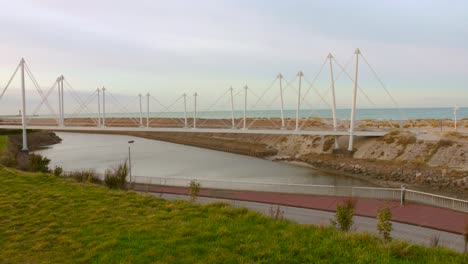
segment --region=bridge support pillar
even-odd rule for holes
[[[101,112],[100,99],[101,101],[100,96],[100,92],[101,92],[99,88],[97,88],[97,98],[98,114],[98,127],[101,127],[102,126],[101,119]]]
[[[303,75],[302,71],[299,71],[297,75],[299,79],[298,92],[297,104],[296,115],[296,119],[295,130],[298,131],[299,129],[300,110],[301,96],[301,80]]]
[[[149,107],[150,101],[150,93],[148,93],[146,94],[147,100],[147,110],[146,123],[146,127],[149,128],[149,124],[150,112],[150,105]]]
[[[22,95],[21,108],[22,128],[22,151],[28,152],[27,133],[26,106],[26,101],[25,96],[26,98],[25,89],[25,76],[24,72],[25,62],[24,58],[22,58],[20,63],[21,67],[21,85],[22,91],[21,89]]]
[[[234,104],[233,93],[233,89],[234,88],[230,87],[230,92],[231,108],[231,121],[232,129],[236,129],[235,121],[234,110]]]
[[[64,124],[63,117],[63,95],[62,97],[63,89],[62,90],[63,83],[63,79],[62,81],[63,76],[59,76],[57,79],[58,96],[59,106],[58,105],[59,111],[59,115],[58,124],[61,128]]]
[[[196,128],[197,112],[197,94],[195,91],[194,96],[194,111],[193,122],[193,126],[194,130]]]
[[[142,96],[141,94],[137,95],[139,96],[139,103],[140,119],[140,127],[143,127],[143,119],[142,104]]]
[[[282,85],[282,79],[283,77],[281,73],[279,73],[277,77],[279,80],[280,99],[281,121],[281,129],[284,130],[285,128],[284,110],[283,92]]]
[[[186,96],[185,92],[183,95],[184,107],[184,128],[187,128],[188,126],[187,111]]]
[[[62,74],[60,77],[60,85],[61,107],[61,126],[65,126],[64,117],[64,88],[63,90],[64,84],[64,77]]]
[[[354,79],[353,90],[352,105],[350,122],[349,139],[348,151],[351,152],[353,151],[354,129],[355,127],[355,119],[356,103],[358,84],[358,63],[359,59],[360,51],[359,49],[356,49],[355,54],[355,66]]]
[[[106,120],[106,116],[105,99],[105,93],[106,89],[104,86],[102,89],[102,100],[103,106],[102,111],[103,109],[102,114],[102,127],[106,127],[106,123],[105,125]]]
[[[335,90],[334,83],[334,79],[332,61],[333,57],[331,53],[329,53],[328,57],[329,61],[330,71],[330,81],[332,97],[332,109],[333,123],[333,127],[334,131],[337,131],[337,124],[336,107]],[[334,149],[339,149],[339,144],[338,140],[339,138],[340,137],[336,136],[334,138],[335,143],[334,144]]]
[[[244,96],[244,106],[243,123],[243,128],[241,129],[246,130],[247,128],[246,123],[248,122],[246,121],[247,115],[247,98],[248,88],[247,84],[244,88],[245,91]]]

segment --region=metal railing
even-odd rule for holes
[[[238,181],[230,181],[195,179],[203,188],[229,190],[258,191],[266,192],[289,193],[300,194],[353,197],[368,198],[388,200],[400,200],[401,204],[405,204],[405,202],[413,202],[465,212],[468,212],[468,201],[429,193],[406,189],[404,185],[400,188],[363,187],[345,186],[321,185],[299,184],[277,183],[244,182]],[[133,176],[132,181],[138,184],[167,186],[184,187],[188,187],[193,179],[156,177]]]
[[[411,190],[405,189],[405,200],[425,204],[438,207],[447,208],[455,210],[464,212],[468,212],[468,201],[460,199],[443,196],[434,194]]]

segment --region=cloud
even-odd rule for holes
[[[168,100],[185,92],[198,91],[202,94],[215,94],[230,86],[241,87],[246,84],[261,90],[280,72],[287,76],[294,76],[300,68],[312,79],[330,50],[342,64],[350,59],[355,48],[360,47],[364,55],[398,98],[408,98],[422,92],[434,93],[462,91],[468,81],[468,19],[465,11],[468,6],[464,1],[455,1],[448,5],[441,1],[422,2],[408,1],[377,2],[373,1],[329,1],[325,2],[307,1],[144,1],[60,1],[56,0],[30,1],[17,0],[5,3],[0,11],[0,31],[5,40],[0,43],[0,84],[5,82],[20,57],[25,56],[41,83],[47,83],[64,73],[79,90],[88,91],[104,85],[118,93],[132,95],[148,91]],[[372,87],[375,82],[363,62],[359,77],[364,87]],[[322,88],[326,89],[327,76],[324,72]],[[427,104],[415,98],[410,104]],[[375,93],[374,100],[379,101],[379,94]]]

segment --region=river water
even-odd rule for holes
[[[285,184],[309,184],[347,186],[375,186],[366,181],[345,176],[326,173],[305,167],[294,166],[289,164],[229,153],[188,146],[141,138],[121,135],[107,135],[57,132],[56,134],[64,141],[60,143],[36,152],[51,159],[51,167],[58,165],[68,171],[86,169],[93,169],[99,173],[103,173],[106,169],[114,167],[128,159],[128,141],[135,140],[131,147],[132,173],[135,176],[158,177],[181,179],[212,180],[218,181]]]

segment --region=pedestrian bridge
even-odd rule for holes
[[[360,60],[365,62],[382,88],[398,109],[397,104],[373,69],[357,48],[349,62],[354,61],[354,76],[348,73],[347,67],[338,63],[331,53],[326,56],[319,71],[310,82],[302,71],[298,72],[293,81],[287,81],[280,73],[263,92],[258,94],[247,86],[235,91],[231,86],[218,97],[206,97],[211,101],[208,108],[202,109],[197,105],[197,93],[193,93],[191,110],[187,110],[187,94],[183,94],[170,104],[164,103],[148,93],[144,95],[140,94],[127,105],[121,104],[109,90],[104,87],[96,89],[88,98],[83,100],[62,74],[58,77],[50,88],[41,87],[24,59],[20,61],[0,95],[0,101],[15,78],[19,74],[21,93],[21,108],[19,116],[12,116],[12,113],[3,113],[0,117],[0,129],[23,129],[23,149],[27,150],[27,128],[57,131],[83,132],[88,131],[114,131],[212,133],[262,134],[340,136],[349,136],[348,150],[353,151],[353,136],[379,137],[386,135],[391,128],[386,129],[358,127],[356,117],[356,105],[358,92],[373,105],[375,104],[358,84],[358,65]],[[349,122],[340,122],[336,115],[335,82],[342,76],[347,77],[353,85],[349,96],[351,103]],[[304,110],[314,107],[309,101],[311,91],[316,93],[314,97],[330,107],[331,117],[326,122],[316,121],[321,125],[311,125],[310,116],[305,116]],[[257,111],[259,103],[265,100],[267,93],[273,96],[266,105],[275,107],[279,114],[274,119],[252,115],[252,112]],[[315,87],[317,78],[325,67],[329,66],[329,85],[327,91],[321,94]],[[200,118],[199,113],[213,111],[215,105],[230,109],[228,118]],[[285,117],[284,98],[294,99],[295,103],[295,116]],[[39,94],[26,95],[26,77]],[[179,111],[177,116],[158,118],[152,116],[155,112],[174,113]],[[26,105],[31,95],[41,100],[35,108]],[[120,116],[114,111],[109,118],[109,104],[113,104],[115,109],[119,109]],[[58,105],[51,103],[51,96],[57,91]],[[69,111],[71,101],[79,105],[73,112]],[[162,107],[163,111],[154,111],[151,107]],[[293,97],[285,95],[286,90],[293,93]],[[338,66],[339,73],[335,74],[333,66]],[[43,107],[48,111],[38,115]],[[335,140],[335,149],[339,148],[338,140]],[[236,108],[235,101],[243,106]],[[26,109],[34,109],[29,114]],[[65,91],[70,96],[64,97]],[[406,119],[403,113],[401,118]],[[228,99],[223,103],[222,99]]]
[[[287,135],[289,134],[296,135],[343,136],[349,136],[349,131],[319,130],[289,130],[267,129],[234,129],[212,128],[186,128],[164,127],[100,127],[78,126],[62,126],[64,127],[53,126],[31,125],[33,126],[28,126],[28,129],[46,130],[55,131],[83,132],[92,131],[101,131],[124,132],[173,132],[196,133],[226,133],[249,134],[264,134]],[[354,131],[354,136],[373,137],[380,137],[386,135],[389,131]],[[22,125],[0,125],[0,129],[22,129]]]

